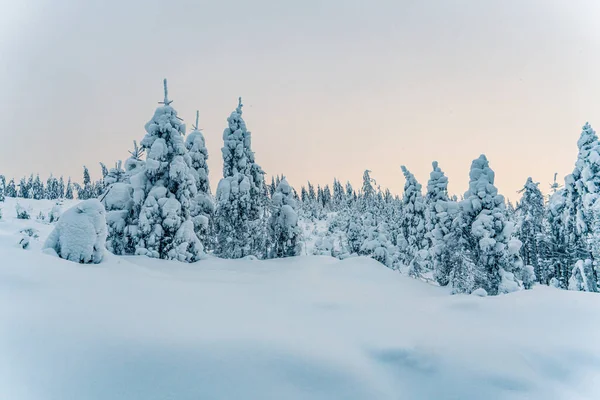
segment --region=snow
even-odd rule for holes
[[[106,251],[106,245],[107,227],[104,207],[100,201],[96,199],[90,199],[81,202],[64,212],[57,222],[55,227],[46,240],[44,244],[44,249],[51,249],[60,257],[71,261],[85,263],[100,263],[102,260]]]
[[[84,399],[88,400],[247,399],[595,399],[600,391],[600,321],[592,317],[600,307],[600,296],[593,293],[567,291],[541,286],[504,295],[485,297],[449,294],[449,289],[436,287],[399,274],[368,258],[354,257],[340,261],[326,256],[307,256],[265,261],[205,259],[191,264],[134,256],[107,256],[100,265],[81,265],[41,253],[40,246],[54,226],[35,221],[15,219],[15,200],[6,198],[0,230],[0,397],[12,400]],[[39,230],[40,239],[24,250],[17,245],[20,230],[28,226]],[[33,215],[51,210],[53,201],[20,200],[25,207],[32,207]],[[77,202],[65,202],[66,209]]]

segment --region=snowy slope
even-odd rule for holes
[[[0,226],[0,399],[20,400],[109,399],[113,400],[204,399],[595,399],[600,392],[600,295],[542,287],[499,297],[451,296],[445,290],[402,276],[367,258],[352,258],[340,261],[327,257],[304,257],[269,261],[225,260],[211,259],[189,265],[137,257],[110,257],[103,264],[82,266],[40,253],[38,243],[25,251],[15,245],[21,225],[36,225],[42,240],[52,227],[35,222],[14,221],[8,200]],[[34,208],[53,206],[31,202]]]

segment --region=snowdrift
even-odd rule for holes
[[[109,256],[99,265],[81,265],[43,254],[39,242],[24,250],[17,245],[19,228],[35,224],[42,244],[52,227],[33,221],[13,220],[13,205],[4,203],[4,220],[0,222],[0,398],[15,400],[85,400],[312,399],[596,399],[600,391],[600,295],[542,287],[498,297],[452,296],[446,290],[402,276],[367,258],[351,258],[343,261],[316,256],[264,261],[210,259],[190,264],[136,257]]]

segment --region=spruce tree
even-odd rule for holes
[[[298,226],[298,216],[296,211],[297,205],[293,195],[293,191],[285,178],[282,178],[273,195],[271,204],[272,208],[268,226],[269,240],[269,258],[279,258],[300,255],[301,251],[301,232]]]
[[[203,247],[194,230],[190,212],[192,200],[197,192],[195,180],[192,172],[192,161],[184,143],[185,126],[179,118],[168,97],[167,82],[165,78],[164,83],[164,100],[156,110],[153,117],[145,126],[146,134],[140,143],[146,154],[145,170],[130,177],[134,192],[133,197],[139,211],[138,225],[136,241],[136,253],[150,257],[191,262],[196,261],[204,254]]]
[[[432,164],[433,169],[431,173],[427,186],[427,193],[425,198],[425,202],[427,210],[425,215],[427,236],[431,247],[433,244],[432,232],[438,223],[438,202],[440,205],[449,200],[447,188],[448,184],[448,179],[438,165],[438,161],[433,161]]]
[[[215,215],[215,225],[217,237],[216,254],[224,258],[241,258],[249,255],[260,256],[265,256],[265,211],[266,189],[263,170],[255,161],[255,157],[251,147],[251,133],[246,129],[246,125],[242,117],[242,103],[240,97],[238,106],[231,114],[228,119],[228,126],[223,132],[224,145],[222,149],[223,159],[223,178],[219,183],[217,190],[217,205]]]
[[[83,199],[89,199],[93,197],[93,190],[88,168],[84,165],[83,180],[83,186],[81,194],[81,197],[78,193],[78,198]]]
[[[473,161],[471,166],[469,187],[461,204],[463,221],[470,229],[470,236],[468,252],[472,255],[476,271],[475,282],[476,286],[485,289],[488,294],[495,295],[501,292],[508,291],[508,287],[516,283],[513,273],[514,267],[511,263],[511,253],[508,245],[514,228],[513,224],[509,223],[506,218],[504,197],[498,194],[498,190],[494,185],[495,175],[485,155],[481,156]]]
[[[518,218],[518,223],[516,233],[517,238],[522,242],[520,254],[525,265],[529,265],[533,267],[535,275],[538,281],[543,283],[548,284],[550,274],[545,269],[542,261],[540,257],[542,245],[540,243],[543,239],[543,225],[545,216],[544,203],[544,199],[542,194],[538,187],[539,183],[534,183],[530,176],[526,182],[524,188],[518,193],[522,193],[522,197],[517,210]]]
[[[10,180],[6,187],[5,194],[8,197],[12,197],[16,198],[17,196],[17,191],[14,179],[10,179]]]
[[[400,260],[404,265],[409,267],[409,274],[414,277],[420,277],[428,267],[425,261],[426,257],[423,256],[422,251],[427,252],[428,244],[426,237],[425,218],[425,206],[423,197],[421,193],[421,185],[410,171],[405,166],[401,166],[405,178],[404,193],[402,201],[402,213],[400,225],[400,231],[401,239],[399,244],[400,256]]]
[[[191,215],[193,219],[196,233],[201,241],[208,250],[214,248],[214,205],[211,196],[211,192],[209,180],[209,169],[207,164],[208,154],[204,137],[199,126],[199,110],[196,113],[196,122],[193,127],[193,131],[188,134],[185,142],[186,148],[192,161],[191,165],[196,185],[197,193],[192,202]]]
[[[71,182],[71,178],[69,176],[67,184],[65,188],[65,196],[64,194],[65,199],[73,199],[74,197],[73,191],[73,187]]]
[[[62,199],[60,198],[64,198],[65,194],[65,185],[63,176],[61,176],[58,181],[57,186],[57,198]]]
[[[32,198],[36,200],[39,200],[44,199],[45,196],[43,183],[40,179],[39,174],[38,174],[33,182],[32,189]]]

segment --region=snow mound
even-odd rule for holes
[[[107,233],[107,229],[104,206],[96,199],[89,199],[82,202],[66,211],[59,219],[54,229],[48,237],[44,245],[44,249],[52,249],[60,257],[72,261],[80,263],[101,263],[105,252],[105,245]]]

